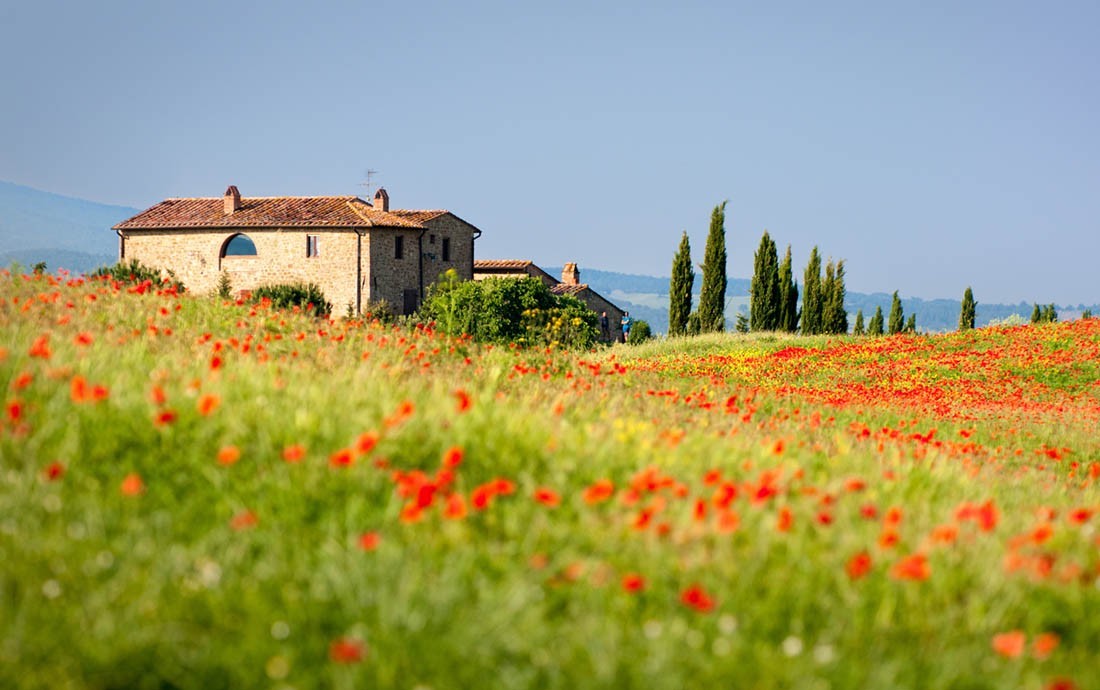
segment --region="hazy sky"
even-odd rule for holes
[[[447,208],[484,230],[476,251],[481,258],[530,258],[547,266],[568,262],[620,272],[668,275],[681,230],[690,232],[695,262],[701,262],[710,209],[726,198],[730,276],[749,277],[759,236],[767,228],[781,248],[791,243],[800,274],[811,247],[847,261],[849,290],[958,298],[969,283],[979,301],[1098,302],[1100,250],[1100,2],[881,2],[475,2],[98,2],[37,0],[0,3],[0,179],[97,201],[145,208],[169,196],[219,196],[230,183],[247,195],[364,194],[365,170],[376,169],[396,208]]]

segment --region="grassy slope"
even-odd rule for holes
[[[725,358],[719,381],[711,354],[746,360],[793,345],[818,348],[828,341],[715,337],[579,357],[448,343],[426,332],[326,323],[190,298],[0,279],[0,385],[7,410],[0,431],[0,683],[6,687],[474,686],[522,687],[872,687],[1038,687],[1063,674],[1084,687],[1100,687],[1087,669],[1100,649],[1100,623],[1086,613],[1099,605],[1094,518],[1080,526],[1065,519],[1071,510],[1100,504],[1087,470],[1100,460],[1083,402],[1059,418],[1029,407],[1011,418],[934,418],[891,403],[833,407],[775,393],[766,376],[736,381]],[[993,634],[1057,632],[1062,642],[1049,659],[1004,659],[991,650]],[[1000,519],[989,532],[955,515],[961,503],[994,501]],[[899,561],[926,551],[932,575],[925,581],[898,580],[891,573]],[[1050,540],[1011,548],[1012,538],[1035,531],[1040,507],[1055,512]],[[501,478],[515,487],[479,511],[472,506],[476,490]],[[611,500],[589,504],[584,490],[603,477],[615,486]],[[356,663],[335,663],[333,643],[345,639],[365,657]],[[868,575],[852,580],[845,567],[861,551],[872,559]],[[714,601],[704,612],[681,602],[694,584]],[[930,534],[943,524],[957,524],[954,545],[931,545]],[[449,482],[438,471],[451,447],[465,454]],[[77,378],[106,389],[103,400],[84,400]],[[628,594],[621,581],[639,574],[646,586]],[[122,491],[133,474],[145,488],[132,496]],[[29,354],[48,333],[49,358]],[[241,451],[232,464],[217,459],[226,446]],[[377,549],[361,549],[360,536],[377,533]],[[731,489],[737,494],[724,509],[714,497]],[[785,508],[793,519],[787,532],[776,528]],[[299,462],[283,459],[294,445],[305,451]],[[1014,556],[1024,564],[1012,573],[1003,566]],[[458,389],[473,403],[461,411]]]

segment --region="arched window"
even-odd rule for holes
[[[238,233],[232,236],[223,244],[221,254],[222,258],[229,256],[254,256],[258,254],[254,243],[247,235]]]

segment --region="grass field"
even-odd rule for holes
[[[478,345],[444,339],[429,330],[310,318],[138,286],[0,274],[0,688],[603,687],[676,688],[1100,688],[1100,444],[1100,320],[943,335],[870,339],[716,336],[575,354]]]

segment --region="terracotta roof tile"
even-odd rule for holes
[[[588,284],[573,284],[559,283],[549,288],[553,294],[560,295],[570,295],[574,296],[583,292],[589,289]]]
[[[446,210],[390,210],[389,213],[404,219],[419,223],[425,222],[450,212]]]
[[[496,269],[517,270],[522,270],[531,266],[533,262],[529,260],[491,259],[480,259],[474,261],[474,270],[492,270]]]
[[[163,201],[135,216],[114,226],[115,229],[133,229],[223,227],[391,227],[424,228],[418,220],[396,213],[376,210],[363,200],[353,196],[332,196],[328,197],[258,197],[242,198],[240,208],[232,214],[224,214],[222,198],[174,198]]]

